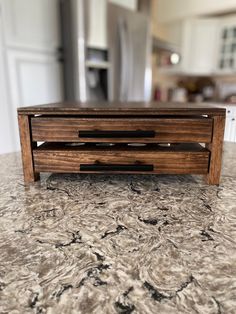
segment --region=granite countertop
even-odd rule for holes
[[[190,176],[119,175],[115,176],[95,175],[43,175],[41,181],[26,187],[23,182],[20,154],[0,155],[1,166],[0,197],[0,313],[56,313],[127,313],[202,313],[206,314],[235,313],[236,303],[236,145],[226,143],[224,147],[224,165],[221,186],[207,186],[200,177]]]

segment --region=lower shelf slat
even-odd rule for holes
[[[82,173],[146,173],[169,174],[208,174],[209,157],[210,153],[207,149],[198,144],[182,144],[165,147],[161,147],[155,144],[142,147],[129,147],[126,145],[119,145],[108,147],[103,147],[90,144],[82,146],[69,147],[64,144],[56,144],[46,143],[33,151],[34,164],[36,172],[41,172]],[[83,168],[83,164],[90,165],[86,168]]]

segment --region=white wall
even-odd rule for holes
[[[235,11],[236,9],[236,0],[153,0],[159,2],[157,7],[158,11],[157,14],[157,18],[159,23],[165,23],[184,18],[194,16],[208,14],[214,14],[226,12]]]

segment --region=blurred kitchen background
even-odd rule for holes
[[[227,114],[225,136],[226,141],[236,142],[236,0],[33,0],[0,0],[0,154],[19,150],[18,128],[16,114],[17,107],[69,100],[88,101],[143,101],[208,102],[227,108]]]

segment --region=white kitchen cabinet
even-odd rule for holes
[[[122,6],[131,10],[137,10],[137,0],[109,0],[109,2]]]
[[[9,100],[11,104],[11,128],[17,136],[15,138],[15,145],[16,149],[20,149],[18,134],[17,111],[17,107],[49,103],[58,102],[63,99],[62,69],[60,63],[56,60],[54,56],[47,55],[40,53],[34,53],[27,51],[17,51],[13,50],[8,52],[7,57],[7,62],[9,85],[10,94],[9,96]]]
[[[224,140],[230,142],[236,142],[236,118],[234,117],[227,117],[226,120],[225,133]]]
[[[218,43],[217,50],[218,54],[217,59],[217,74],[235,74],[236,72],[236,15],[231,15],[231,16],[223,18],[220,19],[220,25],[218,33]]]
[[[107,49],[107,0],[89,0],[88,3],[88,30],[87,47],[91,48],[102,49]]]
[[[62,66],[59,60],[58,49],[60,46],[59,4],[58,0],[6,0],[0,0],[1,20],[0,30],[1,34],[0,36],[1,42],[0,67],[3,63],[0,74],[4,77],[4,81],[0,79],[0,87],[5,89],[4,99],[1,103],[0,113],[1,119],[5,121],[1,126],[0,140],[1,146],[0,153],[20,150],[17,117],[17,107],[38,104],[46,103],[63,100]]]
[[[197,19],[188,19],[181,21],[172,23],[166,26],[167,34],[167,41],[174,45],[178,48],[176,52],[180,53],[181,56],[179,64],[166,67],[160,70],[168,73],[195,76],[207,76],[211,75],[215,72],[217,60],[217,47],[219,20],[216,18],[199,18]]]
[[[236,142],[236,106],[231,105],[226,107],[226,116],[225,131],[224,140],[227,141],[232,142]]]
[[[88,9],[88,26],[87,43],[87,47],[90,48],[106,50],[108,48],[107,45],[107,6],[109,2],[114,4],[119,5],[131,10],[137,10],[137,0],[86,0]]]
[[[215,72],[217,59],[217,42],[219,19],[212,19],[200,18],[198,19],[189,19],[184,21],[182,25],[182,55],[180,67],[182,72],[188,75],[210,75]]]
[[[60,44],[59,12],[58,0],[33,0],[1,0],[2,8],[2,12],[4,20],[5,40],[8,47],[14,48],[38,50],[51,51],[58,48]]]
[[[235,12],[236,8],[236,4],[235,0],[158,0],[158,5],[157,17],[159,23],[168,23],[179,20],[189,17],[194,17],[202,15],[223,14],[227,12]]]
[[[180,64],[172,65],[159,69],[163,72],[171,74],[195,76],[207,76],[211,75],[215,72],[217,65],[218,50],[217,46],[218,42],[219,26],[219,18],[196,18],[194,19],[184,19],[186,20],[171,23],[166,26],[167,41],[175,45],[178,49],[175,51],[181,54]]]

